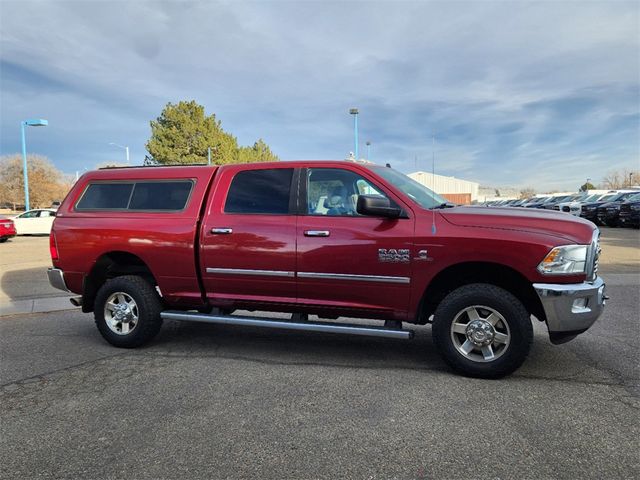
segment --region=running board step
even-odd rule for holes
[[[344,334],[401,339],[411,339],[415,333],[411,330],[397,329],[373,326],[323,322],[299,322],[256,317],[245,317],[230,315],[218,315],[169,310],[161,313],[162,319],[167,320],[188,321],[218,324],[268,328],[289,330]]]

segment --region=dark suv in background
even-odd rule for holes
[[[618,226],[618,221],[620,209],[622,203],[636,197],[640,192],[629,192],[620,194],[617,198],[607,203],[601,204],[597,209],[597,218],[599,223],[610,227],[614,227]]]
[[[640,228],[640,194],[633,197],[627,201],[621,204],[620,208],[619,217],[619,224],[622,226],[628,226],[638,228]]]
[[[621,197],[629,193],[633,194],[635,192],[617,192],[605,196],[601,198],[596,202],[586,203],[582,205],[581,212],[580,216],[598,225],[601,225],[598,220],[598,208],[603,205],[610,202],[617,201]]]

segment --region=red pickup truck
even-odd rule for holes
[[[75,185],[58,210],[49,241],[54,266],[48,273],[51,285],[81,295],[71,300],[85,312],[93,312],[98,329],[106,340],[117,347],[136,347],[154,338],[165,319],[410,339],[413,333],[402,324],[431,324],[435,346],[451,368],[466,375],[495,378],[511,373],[525,361],[533,337],[531,316],[546,323],[552,343],[564,343],[589,328],[601,313],[606,299],[604,281],[597,276],[599,231],[591,222],[553,211],[454,206],[430,190],[391,168],[346,161],[298,161],[239,165],[112,168],[86,173]],[[237,309],[292,313],[290,321],[236,314]],[[384,322],[336,322],[339,317],[376,319]]]

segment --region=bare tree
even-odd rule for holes
[[[531,187],[526,187],[520,191],[520,199],[526,199],[530,198],[534,196],[536,192],[534,191],[536,190]]]
[[[626,168],[623,169],[610,171],[603,179],[602,184],[604,188],[613,189],[618,189],[625,188],[640,184],[640,170],[633,170]]]
[[[29,191],[30,203],[35,207],[45,207],[51,205],[52,201],[63,199],[71,185],[69,181],[46,157],[38,155],[29,155],[27,159],[29,182]],[[25,203],[24,193],[23,162],[20,154],[13,154],[0,157],[0,203],[10,203],[14,208]]]

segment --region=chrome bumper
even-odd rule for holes
[[[548,329],[552,340],[556,337],[559,341],[564,337],[573,337],[589,328],[601,314],[604,308],[606,298],[605,291],[605,284],[602,278],[596,277],[595,281],[578,284],[546,284],[538,283],[532,284],[540,299],[546,315]]]
[[[55,288],[68,292],[71,291],[67,287],[64,278],[64,274],[61,269],[53,268],[48,268],[47,272],[49,283]]]

